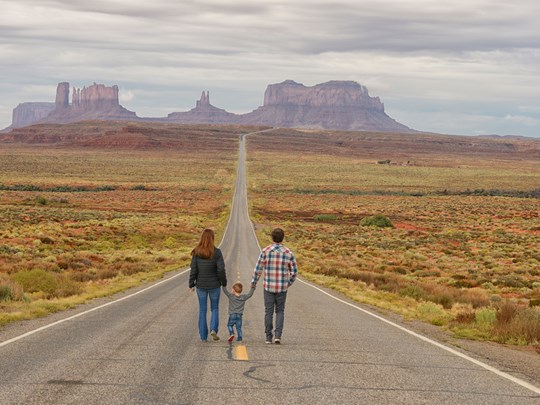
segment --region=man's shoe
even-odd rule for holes
[[[231,343],[234,341],[235,337],[234,335],[230,335],[229,339],[228,337],[228,342]]]
[[[274,341],[275,344],[280,344],[281,343],[281,339],[279,338],[275,338]]]
[[[272,344],[272,341],[270,340],[266,340],[265,343],[268,344]]]
[[[217,337],[217,332],[212,330],[210,333],[214,341],[219,341],[220,339],[218,335]]]

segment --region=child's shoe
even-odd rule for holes
[[[232,343],[234,341],[235,337],[234,335],[230,335],[230,337],[228,339],[228,343]],[[239,342],[241,340],[240,338]]]

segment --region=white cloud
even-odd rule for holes
[[[120,103],[133,101],[135,97],[135,93],[134,92],[129,90],[119,89],[119,101],[122,102]]]
[[[540,128],[540,119],[537,119],[529,116],[515,115],[508,115],[504,117],[504,120],[506,120],[527,126],[536,127],[536,128]]]

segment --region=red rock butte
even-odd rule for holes
[[[52,107],[42,105],[38,108],[37,103],[23,103],[16,108],[21,110],[16,115],[14,110],[12,129],[34,123],[64,123],[88,120],[114,120],[164,122],[192,124],[224,124],[261,125],[277,127],[363,131],[394,132],[410,133],[415,131],[389,117],[385,112],[384,105],[378,97],[371,97],[366,87],[354,81],[331,81],[309,87],[291,80],[268,85],[264,95],[264,104],[251,112],[244,114],[234,114],[210,104],[209,92],[204,90],[194,109],[184,112],[173,112],[162,118],[143,118],[119,105],[119,88],[115,85],[110,87],[95,83],[89,87],[73,88],[71,94],[71,104],[69,103],[70,83],[64,82],[58,84],[53,112],[47,113]]]

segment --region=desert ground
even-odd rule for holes
[[[297,252],[302,277],[337,290],[354,299],[408,319],[439,326],[459,337],[494,341],[538,350],[540,339],[540,140],[433,135],[277,129],[247,138],[248,188],[251,217],[261,241],[275,225],[286,229],[288,243]],[[0,324],[40,316],[125,289],[188,264],[190,251],[205,226],[215,228],[220,236],[227,221],[235,178],[238,135],[264,128],[255,127],[108,122],[85,122],[66,125],[37,125],[0,135]]]

